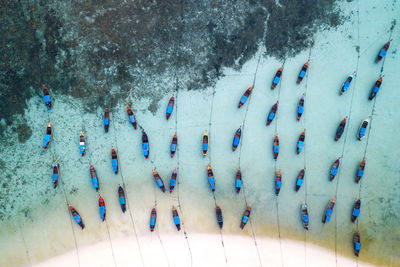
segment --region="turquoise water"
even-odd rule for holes
[[[352,257],[352,236],[355,230],[360,230],[362,242],[360,260],[382,265],[397,266],[400,260],[396,250],[399,244],[399,169],[396,164],[399,156],[397,139],[399,113],[397,109],[400,98],[397,92],[399,61],[398,51],[399,33],[397,26],[392,29],[393,19],[398,17],[400,8],[397,2],[384,1],[378,5],[373,1],[342,3],[348,20],[336,29],[318,33],[313,47],[285,61],[281,83],[273,92],[269,89],[274,73],[284,62],[265,56],[263,47],[240,70],[224,69],[224,75],[215,86],[199,91],[188,91],[177,85],[175,108],[169,121],[165,121],[165,109],[172,91],[162,96],[155,115],[147,109],[153,100],[129,97],[120,101],[112,111],[110,133],[104,134],[102,122],[103,111],[100,107],[88,113],[80,100],[56,93],[52,94],[55,108],[48,113],[40,97],[30,98],[23,117],[32,129],[32,136],[24,143],[18,143],[14,134],[8,133],[12,142],[3,144],[1,150],[1,177],[9,177],[1,189],[1,265],[8,266],[35,264],[53,256],[91,244],[103,240],[114,240],[127,235],[136,235],[138,242],[131,244],[132,257],[140,257],[141,250],[161,248],[145,248],[140,245],[140,239],[149,236],[148,223],[151,208],[157,204],[158,218],[158,237],[176,233],[170,214],[172,205],[179,206],[187,241],[182,233],[177,234],[183,256],[189,261],[190,233],[219,233],[215,218],[215,204],[220,204],[224,215],[224,228],[220,235],[239,234],[255,238],[264,236],[302,240],[306,243],[314,243]],[[131,102],[140,126],[146,130],[150,141],[150,159],[146,161],[141,152],[141,133],[129,124],[124,108],[125,102]],[[89,162],[95,167],[100,180],[100,191],[107,204],[107,223],[99,222],[97,205],[97,194],[92,187],[89,174]],[[173,168],[178,168],[178,185],[173,194],[163,193],[156,187],[151,171],[155,167],[167,185]],[[87,227],[83,232],[72,222],[66,206],[67,201],[78,209]],[[308,202],[311,231],[305,233],[300,222],[299,207],[302,201]],[[129,210],[124,215],[120,211],[117,196],[117,186],[125,183]],[[49,119],[54,125],[54,133],[50,148],[44,152],[41,146],[44,130]],[[365,140],[356,141],[356,134],[361,122],[368,115],[373,115]],[[334,196],[337,200],[331,221],[324,225],[320,222],[327,204]],[[253,206],[251,221],[242,232],[238,226],[247,202]],[[60,185],[54,190],[51,183],[51,165],[54,159],[60,164]],[[110,156],[111,145],[117,148],[120,162],[120,172],[117,176],[112,172]],[[381,90],[373,101],[366,100],[370,90],[381,73],[385,75]],[[393,41],[385,60],[377,65],[374,60],[378,51],[390,37]],[[358,73],[348,92],[338,96],[340,85],[353,70]],[[337,144],[333,141],[335,130],[341,118],[349,116],[344,134]],[[355,184],[354,179],[358,164],[365,155],[367,159],[366,171],[360,184]],[[206,158],[201,157],[201,137],[205,129],[210,133],[210,149]],[[361,215],[355,225],[349,221],[354,202],[360,197],[362,201]],[[213,167],[216,183],[215,196],[211,193],[206,177],[206,167],[209,163]],[[265,126],[266,116],[270,108],[279,99],[279,113],[270,126]],[[244,187],[238,196],[234,191],[234,178],[239,165],[242,171]],[[310,65],[307,75],[299,87],[294,83],[301,67],[309,57]],[[233,135],[240,125],[244,129],[239,149],[233,153],[231,147]],[[254,81],[255,87],[251,97],[241,109],[236,108],[242,94]],[[339,173],[333,182],[329,182],[329,170],[334,160],[342,156]],[[305,93],[305,112],[300,122],[295,121],[297,101]],[[280,151],[278,162],[273,162],[272,143],[275,133],[280,134]],[[274,174],[279,168],[282,172],[282,188],[278,198],[274,194]],[[297,194],[294,190],[297,173],[306,166],[305,183]],[[303,129],[306,129],[305,149],[299,156],[295,152],[297,139]],[[79,133],[83,129],[87,139],[87,156],[79,156]],[[174,132],[178,133],[178,152],[172,160],[169,154],[169,146]],[[265,250],[249,242],[254,257],[261,253],[261,265]],[[282,253],[283,265],[287,256],[284,242],[277,252]],[[179,253],[169,251],[169,258],[177,257]],[[217,235],[211,242],[221,242]],[[192,243],[193,256],[197,252]]]

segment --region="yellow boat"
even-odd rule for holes
[[[208,149],[209,137],[207,131],[205,131],[202,138],[202,152],[204,158],[207,154]]]

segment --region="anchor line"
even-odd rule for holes
[[[135,235],[136,241],[137,243],[140,256],[142,265],[143,266],[145,265],[140,243],[139,241],[137,232],[133,216],[130,206],[131,205],[128,205],[128,209],[130,217],[130,219],[132,223],[133,231]],[[128,194],[126,185],[125,180],[123,174],[122,165],[123,164],[119,163],[120,175],[122,183],[125,193],[126,203],[130,204],[129,203]],[[114,137],[114,141],[117,149],[118,152],[119,150],[117,138],[115,133],[116,131],[115,123],[113,123]]]
[[[211,136],[212,119],[214,102],[216,91],[216,86],[214,86],[213,89],[211,104],[211,108],[210,112],[208,128],[209,134]],[[224,256],[226,265],[228,264],[228,260],[227,258],[226,251],[224,243],[223,235],[222,230],[220,227],[219,230],[221,240],[221,244],[223,248]],[[215,209],[217,206],[217,201],[215,192],[212,192],[214,201]],[[211,167],[211,150],[208,156],[208,162]]]
[[[80,266],[80,258],[79,253],[78,244],[75,231],[74,229],[73,220],[71,216],[69,216],[70,223],[74,241],[75,249],[77,256],[78,266]],[[50,150],[51,156],[53,160],[53,163],[56,159],[56,153],[55,144],[56,144],[54,135],[54,131],[55,127],[52,127],[52,142]],[[64,183],[63,179],[60,179],[62,177],[59,177],[61,188],[63,193],[66,204],[69,204],[68,197],[66,192]],[[50,112],[47,113],[48,121],[51,122],[51,119]],[[48,89],[49,91],[50,93],[50,89]]]
[[[305,261],[305,266],[307,266],[307,243],[308,231],[305,231],[304,237],[304,241]],[[308,201],[307,183],[307,179],[305,179],[304,184],[304,195],[305,203],[309,202]],[[306,98],[308,86],[308,82],[309,72],[307,72],[306,75],[305,84],[304,95]],[[305,146],[303,149],[304,150],[303,152],[304,168],[306,172],[306,165],[307,159],[306,155],[308,154],[306,152],[307,150]],[[306,123],[306,114],[304,114],[303,117],[304,117],[302,123],[304,129],[306,129],[307,124]],[[308,62],[311,59],[312,47],[310,46],[308,58]]]
[[[241,158],[243,142],[244,138],[245,126],[247,115],[251,101],[252,97],[252,94],[250,94],[246,108],[242,124],[242,130],[243,134],[242,142],[240,142],[239,147],[238,163],[239,169],[241,166]],[[249,218],[249,222],[255,247],[256,247],[258,257],[260,265],[261,267],[262,265],[261,257],[256,238],[255,232],[253,228],[253,224],[251,218]],[[255,72],[254,74],[253,83],[253,87],[255,84],[256,78],[258,70],[262,55],[262,52],[260,51]],[[242,180],[242,185],[243,197],[246,207],[248,207],[248,203],[246,193],[245,183]],[[269,19],[267,18],[266,22]]]
[[[279,205],[277,197],[275,199],[276,214],[277,216],[277,222],[278,234],[280,250],[281,258],[281,265],[284,266],[283,259],[283,254],[281,238],[280,224],[279,209]],[[277,100],[279,104],[282,82],[283,78],[281,76],[279,83],[278,89],[278,93]],[[278,127],[278,112],[276,112],[275,117],[276,117],[275,122],[275,132],[277,135]],[[277,167],[277,163],[278,162],[274,161],[274,175],[276,175]],[[283,66],[284,65],[286,61],[286,57],[283,62]]]

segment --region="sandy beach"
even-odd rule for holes
[[[155,243],[160,242],[154,233],[151,237],[141,239],[144,266],[174,266],[178,267],[191,266],[230,266],[234,267],[239,266],[309,266],[313,267],[326,266],[361,266],[365,267],[373,265],[361,262],[356,262],[352,259],[339,255],[336,262],[333,252],[308,243],[301,242],[285,239],[279,240],[268,238],[257,238],[257,245],[261,251],[260,254],[261,259],[254,257],[254,248],[246,245],[255,241],[250,237],[230,235],[224,235],[224,247],[219,243],[209,241],[219,237],[208,234],[191,234],[189,238],[190,244],[193,249],[191,257],[187,248],[182,250],[177,243],[179,242],[179,234],[175,235],[161,235],[162,243],[168,244],[168,250],[172,252],[168,258],[160,251],[145,248],[147,247],[153,247]],[[110,255],[110,246],[109,242],[101,242],[94,245],[84,247],[79,249],[80,262],[81,266],[118,266],[141,266],[142,262],[140,257],[134,257],[129,249],[129,243],[136,242],[135,237],[128,237],[112,241],[112,245],[116,255]],[[53,258],[35,265],[43,267],[58,266],[63,267],[78,266],[76,251],[72,251],[67,253]],[[285,244],[285,257],[283,260],[279,251],[280,242]],[[224,249],[228,260],[223,257],[224,253],[221,249]]]

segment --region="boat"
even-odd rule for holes
[[[360,141],[365,137],[366,131],[371,118],[371,116],[367,116],[363,122],[362,123],[360,127],[357,135],[357,139]]]
[[[308,212],[307,205],[304,201],[301,206],[301,210],[300,208],[301,213],[302,221],[304,229],[309,230],[309,217]]]
[[[336,200],[336,198],[335,198],[330,201],[329,202],[327,207],[326,210],[325,214],[322,220],[323,223],[329,222],[332,214],[333,210]]]
[[[279,170],[276,175],[275,180],[275,193],[278,197],[281,188],[282,182],[281,182],[282,180],[281,171]]]
[[[92,183],[93,186],[96,191],[96,193],[99,189],[99,182],[96,171],[95,170],[93,166],[91,164],[90,166],[90,172]]]
[[[240,223],[240,228],[243,229],[247,223],[249,219],[251,212],[252,207],[250,206],[248,206],[245,211],[242,217],[241,224]]]
[[[215,190],[215,181],[212,169],[210,165],[208,165],[207,168],[207,175],[209,184],[212,191],[213,193]]]
[[[99,193],[99,201],[98,199],[99,209],[100,218],[103,222],[105,220],[106,216],[106,211],[105,202],[101,195]]]
[[[80,226],[82,230],[85,228],[85,224],[83,222],[81,217],[77,211],[74,207],[68,204],[67,205],[72,216],[75,222]]]
[[[380,77],[375,83],[373,88],[372,89],[368,99],[371,100],[375,97],[379,90],[381,86],[383,77],[384,77],[384,75]]]
[[[223,217],[221,208],[217,205],[216,206],[216,215],[218,224],[220,228],[221,230],[223,226]]]
[[[297,111],[297,121],[300,121],[300,119],[304,111],[304,95],[302,95],[299,101]]]
[[[46,85],[42,84],[43,97],[45,104],[46,105],[48,110],[51,110],[52,106],[51,98],[50,95],[49,90],[44,86]]]
[[[360,252],[361,246],[361,241],[359,232],[357,231],[354,235],[353,240],[354,248],[354,252],[355,256],[357,256],[358,257]]]
[[[153,232],[156,224],[157,214],[156,209],[157,208],[153,207],[150,215],[150,231]]]
[[[176,152],[177,148],[177,134],[175,133],[172,139],[170,150],[171,158],[173,158]]]
[[[235,183],[236,193],[238,194],[240,192],[242,185],[242,176],[240,168],[239,168],[236,174]]]
[[[180,226],[180,220],[178,212],[175,207],[176,206],[172,206],[172,212],[173,220],[175,224],[178,231],[180,231],[181,227]]]
[[[347,115],[340,123],[337,129],[336,134],[334,140],[337,142],[341,137],[344,131],[345,125],[346,127]]]
[[[251,93],[253,88],[254,88],[254,85],[253,85],[247,89],[241,98],[238,105],[238,108],[240,108],[245,104],[249,97]]]
[[[131,123],[135,130],[137,129],[137,124],[136,119],[134,113],[130,107],[130,106],[126,104],[126,110],[129,120],[130,124]]]
[[[110,116],[108,108],[105,109],[104,118],[104,129],[106,133],[108,133],[110,120]]]
[[[163,181],[159,175],[156,171],[152,170],[153,174],[153,176],[157,185],[162,191],[163,192],[165,192],[165,187]]]
[[[273,156],[275,161],[277,161],[277,160],[279,153],[279,138],[277,134],[276,134],[273,141]]]
[[[351,219],[352,222],[354,223],[357,218],[358,217],[360,213],[361,203],[361,199],[358,199],[355,203],[352,214]]]
[[[166,120],[170,120],[169,119],[172,113],[174,105],[174,95],[173,93],[169,101],[166,111]]]
[[[207,131],[205,131],[202,138],[202,152],[204,158],[207,154],[208,150],[209,137]]]
[[[392,41],[388,41],[381,49],[378,54],[376,59],[376,63],[378,63],[384,58],[387,53],[388,50],[390,46],[390,42]]]
[[[298,76],[297,80],[297,84],[300,84],[303,79],[305,76],[308,68],[309,62],[308,60],[303,66]]]
[[[54,188],[56,188],[58,184],[59,178],[59,167],[57,163],[55,161],[52,166],[53,168],[52,180]]]
[[[336,175],[337,175],[339,166],[340,164],[340,156],[333,164],[330,171],[330,181],[332,182]]]
[[[233,151],[235,151],[239,144],[242,132],[241,131],[241,126],[236,132],[234,138],[233,137],[233,142],[232,147]]]
[[[149,155],[149,144],[148,137],[145,131],[144,130],[143,128],[142,131],[142,145],[143,153],[145,158],[148,159]]]
[[[49,147],[51,139],[52,133],[52,126],[50,122],[49,121],[46,127],[43,143],[42,145],[44,149],[47,149]]]
[[[358,184],[364,173],[365,166],[366,164],[366,158],[364,157],[358,168],[355,180],[356,183]]]
[[[343,84],[341,88],[340,87],[339,95],[341,95],[348,90],[355,75],[355,72],[354,72],[350,75],[349,75]]]
[[[80,140],[79,145],[80,153],[83,157],[85,155],[86,151],[85,138],[82,131],[80,133]]]
[[[272,90],[276,89],[275,88],[278,84],[280,80],[281,74],[282,76],[283,68],[283,64],[282,67],[280,67],[276,73],[272,82],[271,89]]]
[[[299,137],[297,145],[297,152],[295,153],[300,154],[304,147],[305,137],[305,128]]]
[[[118,156],[116,150],[112,146],[111,153],[112,164],[113,172],[116,174],[118,174],[119,167],[118,160]]]
[[[177,174],[177,170],[175,167],[175,169],[172,173],[170,181],[170,193],[172,193],[176,184]]]
[[[121,208],[122,212],[125,213],[126,211],[126,202],[125,193],[123,188],[120,184],[118,190],[119,201]]]
[[[298,191],[301,187],[303,183],[304,179],[305,172],[305,168],[304,168],[299,172],[296,182],[295,191],[298,192]]]
[[[267,118],[267,121],[266,125],[269,126],[271,122],[272,122],[275,117],[278,107],[278,105],[279,101],[277,101],[271,108]]]

